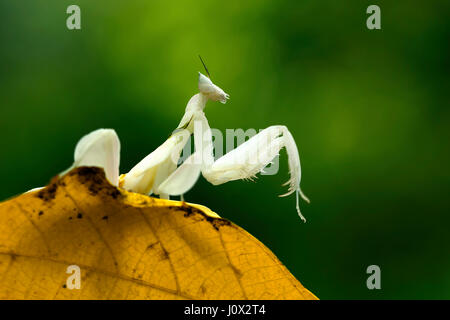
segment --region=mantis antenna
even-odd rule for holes
[[[202,63],[205,70],[208,75],[209,78],[211,78],[210,74],[201,56],[199,55],[200,60]]]

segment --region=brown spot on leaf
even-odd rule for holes
[[[160,242],[156,242],[154,243],[153,243],[147,246],[148,247],[146,248],[151,250],[155,245],[159,243]]]
[[[80,167],[71,171],[69,174],[77,176],[77,177],[81,184],[85,185],[88,189],[90,194],[94,196],[101,193],[113,198],[113,199],[117,199],[123,196],[119,189],[109,183],[105,176],[103,169],[95,167]]]
[[[52,179],[52,181],[48,186],[41,190],[37,193],[37,197],[45,201],[46,202],[53,200],[55,198],[58,186],[57,181],[54,180],[56,179]]]
[[[243,275],[241,271],[234,266],[235,265],[230,264],[230,266],[232,269],[235,275],[239,278],[241,278]]]
[[[164,247],[160,246],[161,250],[161,260],[164,260],[169,259],[169,254],[168,252]]]
[[[225,226],[232,226],[231,222],[228,220],[222,218],[218,218],[212,217],[206,214],[202,211],[198,209],[183,202],[183,206],[173,206],[169,208],[175,210],[180,210],[184,212],[184,217],[190,217],[196,214],[200,215],[203,219],[207,221],[218,231],[220,227]]]

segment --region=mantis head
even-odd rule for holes
[[[224,92],[221,88],[216,85],[206,76],[199,72],[199,82],[198,84],[200,93],[204,95],[209,99],[213,101],[219,101],[224,104],[226,103],[227,99],[229,99],[229,95]]]

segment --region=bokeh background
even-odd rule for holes
[[[203,204],[243,227],[268,246],[303,284],[322,299],[415,299],[450,298],[450,235],[449,69],[450,10],[448,1],[352,1],[310,0],[288,1],[174,1],[38,0],[30,1],[0,0],[0,201],[47,183],[50,178],[71,165],[75,145],[80,137],[98,127],[114,128],[122,141],[121,172],[125,172],[164,141],[179,122],[188,99],[197,91],[197,72],[203,69],[196,55],[203,55],[215,82],[232,96],[228,104],[209,103],[205,111],[212,127],[224,130],[228,128],[263,128],[275,124],[284,124],[291,130],[299,147],[303,167],[302,188],[313,202],[301,205],[308,222],[303,224],[295,212],[295,197],[277,198],[286,189],[280,186],[288,177],[285,151],[281,153],[279,175],[262,177],[255,182],[234,182],[215,187],[202,180],[185,196],[188,201]],[[66,27],[66,9],[71,3],[81,6],[81,30],[70,31]],[[368,30],[366,8],[370,3],[381,6],[382,30]],[[372,264],[380,265],[382,290],[366,289],[366,267]]]

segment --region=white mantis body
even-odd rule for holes
[[[301,171],[299,155],[296,144],[287,127],[281,125],[271,126],[263,130],[238,147],[214,161],[213,146],[211,130],[204,112],[205,104],[210,100],[225,103],[230,96],[204,75],[199,72],[199,93],[195,94],[188,102],[184,115],[175,131],[164,143],[135,166],[126,174],[121,176],[119,185],[127,190],[146,194],[154,194],[167,199],[171,196],[183,195],[195,184],[201,172],[205,179],[214,185],[222,184],[233,180],[250,179],[265,168],[278,155],[281,148],[285,147],[287,152],[290,178],[285,185],[289,185],[287,193],[280,196],[286,196],[296,193],[296,208],[301,220],[306,221],[299,209],[299,196],[309,203],[308,198],[303,194],[300,188]],[[184,161],[181,165],[177,166],[180,155],[191,134],[194,135],[195,152]]]

